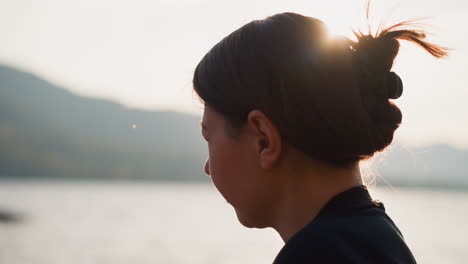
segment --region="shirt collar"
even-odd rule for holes
[[[316,218],[320,218],[327,215],[350,210],[348,209],[353,209],[352,210],[364,207],[378,207],[385,210],[383,204],[372,199],[366,186],[364,185],[360,185],[351,188],[334,196],[320,211]]]

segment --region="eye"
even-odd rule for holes
[[[204,140],[208,142],[208,138],[205,134],[205,133],[202,132],[202,137],[203,135]]]

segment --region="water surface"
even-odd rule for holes
[[[0,210],[18,213],[22,218],[18,223],[0,223],[0,263],[11,264],[34,264],[131,263],[198,264],[243,263],[248,264],[271,263],[284,243],[273,229],[246,229],[239,224],[233,210],[217,192],[211,184],[182,184],[147,182],[91,182],[29,181],[0,181]],[[400,228],[419,263],[468,263],[468,193],[461,191],[399,188],[371,188],[374,198],[383,201],[389,214]]]

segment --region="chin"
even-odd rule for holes
[[[257,228],[261,229],[270,227],[270,225],[265,222],[267,221],[262,221],[262,219],[258,217],[250,217],[236,209],[235,209],[238,220],[242,225],[248,228]]]

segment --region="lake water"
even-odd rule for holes
[[[178,184],[147,182],[76,182],[32,181],[0,181],[0,209],[16,212],[23,216],[23,220],[17,223],[0,223],[0,264],[77,264],[87,263],[111,264],[128,263],[134,264],[157,263],[172,264],[181,263],[202,264],[239,263],[248,264],[271,263],[284,243],[273,229],[246,229],[239,224],[233,210],[217,192],[211,184]],[[387,211],[402,231],[408,243],[419,263],[468,263],[468,192],[460,191],[421,189],[397,187],[399,188],[371,188],[371,194],[386,205]]]

